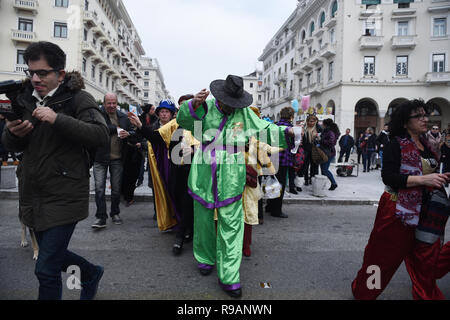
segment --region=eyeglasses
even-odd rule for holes
[[[439,128],[432,128],[432,130],[439,130]]]
[[[411,119],[417,119],[422,121],[429,118],[428,117],[426,114],[419,113],[421,114],[419,114],[413,115],[408,118]]]
[[[43,69],[39,70],[33,70],[27,69],[23,71],[25,72],[25,74],[30,78],[32,78],[36,73],[39,78],[44,78],[48,76],[51,72],[56,72],[60,71],[56,69],[46,70]]]

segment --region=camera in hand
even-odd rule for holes
[[[4,115],[9,121],[17,120],[22,118],[23,114],[22,108],[16,105],[15,101],[15,97],[22,88],[23,86],[23,81],[15,81],[11,80],[7,81],[0,82],[0,94],[5,94],[12,101],[6,100],[0,100],[0,114]]]

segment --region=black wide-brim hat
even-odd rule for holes
[[[249,106],[253,103],[253,97],[251,94],[244,90],[243,78],[238,76],[233,75],[229,75],[225,80],[217,80],[213,81],[210,85],[210,90],[213,96],[218,100],[230,107],[237,109],[241,109],[245,108]]]

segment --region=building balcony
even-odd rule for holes
[[[296,45],[297,47],[295,48],[301,52],[306,48],[306,43],[302,42],[299,41],[297,45]]]
[[[24,31],[20,30],[13,30],[15,29],[11,30],[11,40],[17,43],[21,43],[19,42],[25,43],[29,43],[37,41],[37,37],[35,32]]]
[[[280,82],[282,82],[286,83],[287,81],[287,73],[282,73],[277,76],[277,80]]]
[[[394,17],[398,16],[402,17],[416,14],[416,8],[397,8],[392,11],[392,16]]]
[[[367,18],[372,17],[370,18],[382,16],[382,12],[377,6],[373,6],[375,7],[365,8],[360,11],[360,17],[365,18]]]
[[[309,88],[309,90],[308,90],[311,95],[318,95],[322,93],[323,89],[323,84],[321,83],[313,83]]]
[[[306,37],[305,42],[306,45],[310,45],[314,40],[315,39],[311,36],[312,37]]]
[[[325,30],[325,28],[323,27],[319,29],[312,35],[315,37],[321,37]]]
[[[29,68],[28,67],[26,64],[16,64],[15,67],[15,72],[25,73],[24,72],[25,70]]]
[[[90,11],[85,11],[83,15],[83,22],[88,26],[93,27],[97,27],[98,23],[98,19],[97,15]]]
[[[295,99],[295,95],[293,91],[288,91],[283,94],[282,98],[287,101],[290,101]]]
[[[35,15],[39,12],[38,11],[39,4],[37,0],[14,0],[13,5],[14,9],[17,11],[22,10],[20,11],[25,11],[30,12],[34,15]]]
[[[305,57],[300,65],[300,69],[305,73],[306,73],[313,69],[313,65],[311,64],[309,59],[306,58]]]
[[[311,58],[310,56],[309,62],[317,66],[318,65],[322,64],[323,62],[320,57],[319,53],[316,52]]]
[[[417,44],[416,40],[416,36],[394,36],[392,37],[392,41],[391,43],[392,49],[396,49],[407,48],[414,49]]]
[[[360,42],[360,50],[369,49],[375,49],[379,50],[380,49],[383,47],[383,37],[381,36],[361,36],[360,39],[359,44]]]
[[[335,45],[332,45],[328,43],[327,43],[320,49],[319,54],[319,56],[323,58],[329,58],[336,55],[336,49]]]
[[[335,26],[337,22],[337,18],[335,17],[334,17],[329,20],[325,22],[324,26],[328,29],[330,29]]]
[[[92,29],[93,33],[98,35],[99,40],[100,39],[105,38],[107,37],[102,28],[97,26],[93,28]]]
[[[300,67],[302,66],[297,64],[294,69],[294,75],[299,76],[304,73],[303,69]]]
[[[97,49],[95,45],[91,42],[84,41],[82,44],[82,50],[83,54],[85,54],[89,56],[91,55],[95,55]]]
[[[425,80],[427,83],[434,84],[450,83],[450,72],[430,72],[426,74],[426,78]]]

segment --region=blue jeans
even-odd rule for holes
[[[322,174],[328,178],[332,184],[333,185],[337,185],[337,184],[332,173],[330,172],[329,168],[332,162],[334,161],[335,157],[331,157],[333,158],[329,158],[329,159],[327,162],[320,165]]]
[[[379,152],[381,164],[381,171],[383,168],[383,150],[380,150]]]
[[[110,216],[112,217],[120,213],[120,207],[119,209],[121,190],[123,168],[121,160],[113,160],[108,164],[104,164],[95,162],[94,165],[93,171],[95,183],[95,197],[97,209],[96,214],[96,218],[101,219],[107,219],[106,199],[105,194],[107,171],[109,166],[111,189],[111,209]]]
[[[76,223],[55,227],[42,232],[35,233],[39,248],[39,254],[35,269],[35,273],[39,282],[39,300],[61,300],[62,296],[62,283],[61,272],[66,272],[69,266],[78,266],[81,272],[81,283],[88,282],[95,271],[94,265],[83,258],[67,250],[70,240],[75,228]]]
[[[372,160],[372,156],[375,151],[374,149],[368,149],[365,153],[364,151],[362,155],[363,157],[363,161],[364,171],[370,171],[370,168],[372,164],[371,162]]]

